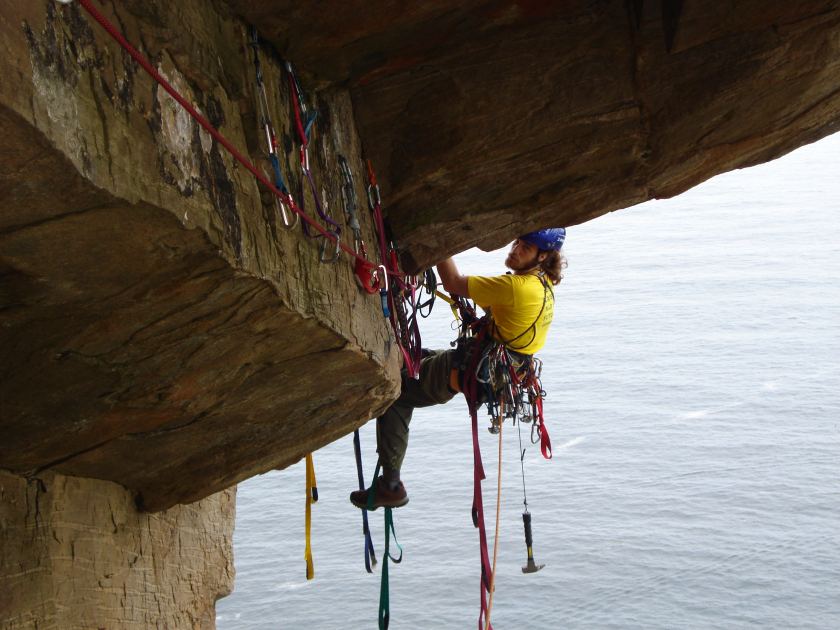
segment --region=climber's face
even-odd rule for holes
[[[538,265],[546,256],[537,246],[517,239],[513,243],[505,261],[505,266],[515,272],[523,272],[532,269]]]

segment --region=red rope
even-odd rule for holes
[[[296,92],[296,88],[292,74],[288,72],[289,79],[293,104],[293,110],[298,134],[300,138],[301,148],[302,150],[308,146],[308,138],[306,137],[304,128],[300,116],[299,107]]]
[[[325,237],[331,241],[335,242],[328,232],[295,205],[292,199],[280,191],[267,179],[247,160],[180,95],[119,32],[116,28],[112,25],[96,10],[88,0],[77,0],[82,7],[100,24],[157,83],[162,87],[212,136],[239,162],[304,220],[311,225]],[[359,260],[372,267],[377,266],[344,244],[338,243],[342,249]],[[407,275],[386,268],[387,273],[397,276]]]

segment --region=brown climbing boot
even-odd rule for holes
[[[381,507],[397,508],[406,505],[409,501],[404,485],[400,481],[398,487],[393,493],[388,489],[384,481],[382,476],[379,476],[375,485],[375,493],[372,507],[373,511]],[[351,492],[350,500],[353,505],[361,509],[367,509],[368,498],[370,489]]]

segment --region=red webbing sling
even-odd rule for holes
[[[470,409],[474,456],[474,491],[472,511],[472,515],[474,526],[479,529],[481,573],[480,589],[481,607],[478,623],[479,630],[491,630],[492,625],[485,629],[483,621],[487,614],[487,593],[489,593],[492,570],[487,549],[487,539],[484,518],[481,482],[485,477],[479,446],[477,413],[478,409],[478,385],[476,377],[476,371],[480,353],[481,343],[487,333],[488,327],[485,323],[480,329],[476,336],[472,355],[464,375],[463,390]]]

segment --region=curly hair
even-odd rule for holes
[[[568,267],[567,259],[557,250],[540,250],[540,253],[547,253],[546,258],[538,265],[548,278],[552,285],[558,285],[563,278],[562,270]]]

